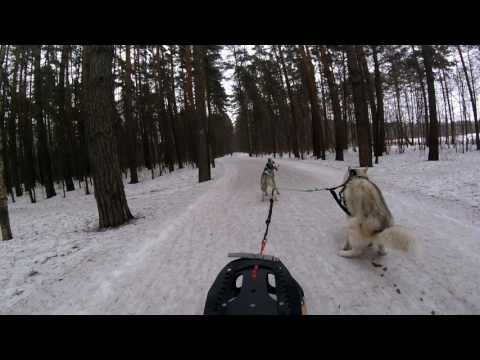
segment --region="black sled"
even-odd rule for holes
[[[306,307],[304,303],[304,294],[303,290],[296,280],[292,277],[285,265],[277,258],[267,255],[247,254],[242,253],[238,254],[229,254],[230,257],[240,257],[228,263],[220,272],[208,293],[203,315],[306,315]],[[257,267],[255,279],[252,274],[256,264]]]

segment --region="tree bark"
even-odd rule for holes
[[[343,99],[343,112],[344,136],[344,150],[348,150],[348,96],[346,74],[347,65],[345,65],[345,53],[346,52],[342,51],[342,77]]]
[[[207,134],[207,123],[205,103],[206,84],[205,80],[205,63],[206,51],[205,46],[198,45],[200,46],[194,46],[194,51],[193,55],[195,68],[195,100],[197,120],[195,121],[197,137],[197,151],[199,175],[199,182],[207,181],[211,179],[210,166],[208,155],[209,148]]]
[[[8,154],[9,155],[7,139],[6,113],[8,104],[7,100],[8,86],[8,79],[7,72],[4,70],[8,68],[8,54],[10,49],[10,45],[2,45],[0,48],[0,89],[2,93],[2,96],[0,100],[0,131],[2,135],[1,141],[2,151],[0,155],[2,157],[4,168],[4,172],[0,176],[3,176],[7,192],[10,192],[12,198],[12,202],[15,202],[15,197],[10,183],[9,160]]]
[[[192,55],[191,46],[186,44],[183,49],[183,61],[185,65],[185,80],[184,84],[185,102],[185,120],[188,143],[187,145],[190,158],[189,160],[198,165],[196,150],[197,146],[196,142],[197,140],[195,132],[194,107],[193,86]]]
[[[22,74],[19,86],[19,102],[18,113],[21,132],[21,139],[23,147],[23,158],[22,156],[23,164],[23,179],[25,190],[29,195],[32,203],[36,203],[35,194],[35,161],[33,143],[33,137],[32,120],[30,116],[28,106],[27,89],[28,55],[29,49],[22,46],[21,56],[21,74]]]
[[[424,108],[424,115],[425,137],[427,145],[428,146],[429,146],[428,142],[429,136],[428,132],[429,130],[428,120],[429,118],[427,97],[424,82],[424,74],[420,67],[417,56],[415,54],[415,48],[413,44],[412,46],[413,56],[415,65],[419,79],[419,82],[421,90]]]
[[[347,46],[347,57],[349,70],[352,86],[355,110],[355,114],[357,125],[358,142],[359,152],[359,162],[361,167],[372,167],[372,156],[368,142],[369,136],[369,131],[368,110],[364,92],[364,87],[362,83],[361,71],[361,67],[355,46]]]
[[[8,198],[5,184],[3,175],[4,171],[3,157],[0,155],[0,226],[1,230],[2,240],[8,240],[12,239],[12,234],[10,224],[8,208]],[[0,153],[3,153],[3,142],[0,138]],[[3,132],[0,136],[4,136]]]
[[[446,82],[444,76],[440,76],[440,81],[444,106],[445,126],[445,133],[446,135],[445,144],[449,145],[450,144],[449,139],[449,135],[448,116],[448,106],[446,96],[446,89],[445,91],[446,86]]]
[[[318,100],[318,96],[314,73],[313,65],[305,50],[304,46],[300,44],[299,51],[302,59],[304,70],[306,86],[310,102],[312,129],[312,134],[313,152],[315,157],[325,160],[325,151],[323,141],[323,131],[321,122],[319,105]]]
[[[464,60],[460,45],[457,46],[457,47],[460,57],[468,89],[470,97],[471,104],[474,117],[475,134],[476,142],[476,150],[480,151],[480,145],[479,128],[477,114],[476,98],[474,94],[473,89],[468,73]]]
[[[159,113],[161,116],[159,120],[161,128],[162,136],[165,142],[165,151],[166,161],[168,165],[169,172],[174,172],[175,156],[175,146],[173,126],[173,113],[170,102],[168,100],[169,87],[165,70],[165,61],[162,47],[157,45],[157,54],[159,60],[158,75],[160,109]]]
[[[99,224],[100,228],[114,227],[122,224],[133,218],[128,206],[124,190],[117,152],[116,140],[114,136],[113,127],[112,105],[113,101],[113,79],[112,74],[113,46],[86,46],[84,49],[86,61],[88,61],[88,80],[86,86],[87,114],[87,135],[89,142],[89,152],[93,169],[94,191],[99,214]]]
[[[5,140],[6,133],[3,127],[3,119],[2,122],[2,127],[0,130],[0,225],[2,240],[8,240],[12,239],[12,235],[9,218],[8,207],[8,197],[4,174],[5,174],[4,159],[6,141]],[[4,86],[4,81],[7,82],[4,78],[4,66],[3,68],[4,55],[6,58],[6,47],[2,46],[0,50],[0,90],[2,90],[2,97],[0,105],[0,115],[4,120],[5,105],[6,97],[4,92],[6,88]]]
[[[13,72],[13,80],[11,86],[11,102],[10,113],[7,119],[8,135],[8,149],[9,169],[9,173],[11,177],[11,183],[15,188],[15,195],[18,197],[23,195],[23,189],[20,182],[19,166],[17,146],[17,123],[16,118],[18,114],[18,94],[17,90],[18,78],[18,56],[17,54]]]
[[[337,88],[334,77],[331,67],[332,60],[330,55],[327,49],[323,46],[319,46],[320,52],[320,57],[323,65],[323,69],[327,82],[329,89],[330,98],[332,105],[334,119],[335,133],[335,144],[336,156],[335,160],[340,161],[344,161],[343,151],[345,144],[346,140],[344,137],[344,124],[342,123],[342,119],[340,105]]]
[[[385,130],[384,107],[383,89],[382,82],[382,78],[379,66],[378,56],[378,52],[376,46],[372,46],[373,55],[375,71],[375,90],[377,107],[376,108],[376,115],[375,113],[377,127],[373,130],[377,132],[377,137],[378,141],[374,150],[374,153],[377,158],[376,161],[378,164],[378,156],[382,156],[386,150],[385,143]]]
[[[67,192],[75,190],[72,176],[73,174],[72,163],[71,159],[72,155],[72,151],[71,124],[69,107],[70,109],[70,97],[66,90],[66,82],[68,82],[68,66],[70,50],[70,45],[63,45],[61,55],[60,72],[59,76],[58,103],[58,117],[60,144],[59,150],[62,161],[62,173],[65,183]]]
[[[279,52],[278,56],[285,79],[290,105],[291,114],[292,118],[292,127],[293,133],[292,135],[293,139],[292,143],[293,151],[295,158],[300,158],[298,140],[298,123],[294,103],[293,96],[287,71],[283,55],[283,52],[280,45],[276,45]]]
[[[428,143],[429,147],[429,151],[428,158],[429,161],[436,161],[439,159],[438,146],[438,123],[437,118],[436,103],[434,81],[434,77],[432,68],[433,50],[432,45],[422,45],[422,52],[424,60],[428,92],[428,98],[430,118],[429,139]]]
[[[451,144],[454,145],[456,144],[456,136],[455,125],[454,120],[452,114],[452,107],[451,103],[450,98],[449,88],[446,76],[445,77],[445,72],[446,71],[442,70],[445,84],[445,90],[447,99],[449,115],[450,119],[451,133]]]
[[[35,84],[34,88],[35,104],[35,116],[38,142],[37,143],[37,148],[39,164],[39,168],[41,173],[41,178],[45,187],[46,195],[47,199],[57,195],[54,186],[52,172],[52,167],[50,153],[48,148],[46,128],[45,126],[43,114],[43,103],[41,67],[41,44],[33,47],[34,55],[34,68]]]
[[[184,156],[183,152],[184,146],[182,146],[183,140],[180,135],[179,124],[180,119],[179,119],[178,115],[175,92],[175,78],[173,57],[174,55],[174,46],[170,46],[170,78],[169,101],[169,106],[171,114],[172,124],[171,123],[174,138],[175,146],[179,169],[183,169]]]
[[[125,118],[129,151],[128,152],[128,161],[130,173],[130,183],[133,184],[138,183],[137,164],[137,124],[136,119],[133,118],[133,110],[132,105],[133,95],[131,73],[132,75],[131,66],[131,56],[130,45],[126,45],[126,52],[125,73],[124,84],[125,88],[124,109]]]

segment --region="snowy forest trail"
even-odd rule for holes
[[[190,169],[180,173],[181,179],[158,178],[149,182],[147,190],[127,185],[128,202],[133,209],[141,209],[143,217],[119,229],[102,232],[89,231],[84,242],[92,242],[84,248],[79,236],[74,244],[80,248],[72,261],[60,263],[58,254],[48,262],[51,268],[38,268],[39,275],[24,281],[14,274],[1,282],[5,290],[0,297],[0,313],[109,314],[202,314],[207,292],[221,268],[230,260],[226,255],[230,252],[258,252],[268,210],[268,201],[262,202],[259,186],[260,174],[266,159],[237,155],[217,159],[213,181],[195,185],[196,172]],[[421,249],[419,255],[405,254],[391,250],[385,257],[378,258],[370,251],[357,259],[346,259],[336,255],[344,243],[346,218],[328,192],[296,192],[282,189],[332,186],[341,183],[345,171],[324,166],[318,161],[297,161],[285,159],[276,161],[280,166],[276,181],[280,190],[279,201],[274,204],[266,253],[279,257],[304,289],[309,314],[476,314],[480,314],[480,226],[462,220],[469,211],[456,204],[453,212],[449,201],[408,193],[385,180],[372,175],[372,180],[378,183],[398,224],[408,227],[416,237]],[[13,295],[22,284],[22,294]],[[25,258],[23,268],[30,269],[26,263],[29,259]],[[90,198],[89,208],[94,210]]]

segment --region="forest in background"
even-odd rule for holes
[[[439,147],[454,147],[458,151],[480,150],[476,97],[480,55],[480,46],[397,45],[383,46],[267,45],[246,46],[228,45],[113,45],[109,46],[53,45],[0,45],[0,127],[1,141],[0,218],[3,239],[9,238],[7,195],[13,201],[20,196],[28,196],[34,204],[39,196],[46,198],[56,197],[59,187],[64,197],[77,187],[83,187],[87,195],[94,190],[100,217],[100,227],[117,226],[132,218],[123,189],[123,178],[132,183],[138,183],[138,169],[150,169],[152,178],[185,166],[199,167],[199,182],[211,179],[210,168],[215,166],[215,158],[238,151],[245,152],[252,156],[265,154],[322,159],[333,153],[336,160],[343,161],[343,151],[350,147],[359,152],[359,166],[371,166],[389,152],[393,145],[400,153],[409,145],[428,152],[428,160],[439,160]],[[225,84],[229,80],[233,94],[227,94]]]

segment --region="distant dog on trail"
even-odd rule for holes
[[[270,159],[268,159],[267,163],[262,173],[260,181],[260,185],[262,193],[262,201],[264,201],[266,197],[273,196],[273,201],[277,201],[278,199],[275,194],[275,191],[279,196],[279,192],[276,186],[275,177],[274,171],[278,171],[278,166]]]
[[[413,243],[413,238],[405,230],[398,226],[394,225],[393,217],[379,188],[368,178],[367,174],[368,168],[357,168],[353,169],[349,168],[344,179],[345,186],[343,190],[343,198],[344,204],[351,214],[348,220],[348,238],[343,250],[340,251],[339,255],[345,257],[353,257],[361,255],[368,246],[372,245],[379,255],[386,255],[385,247],[407,251]]]

